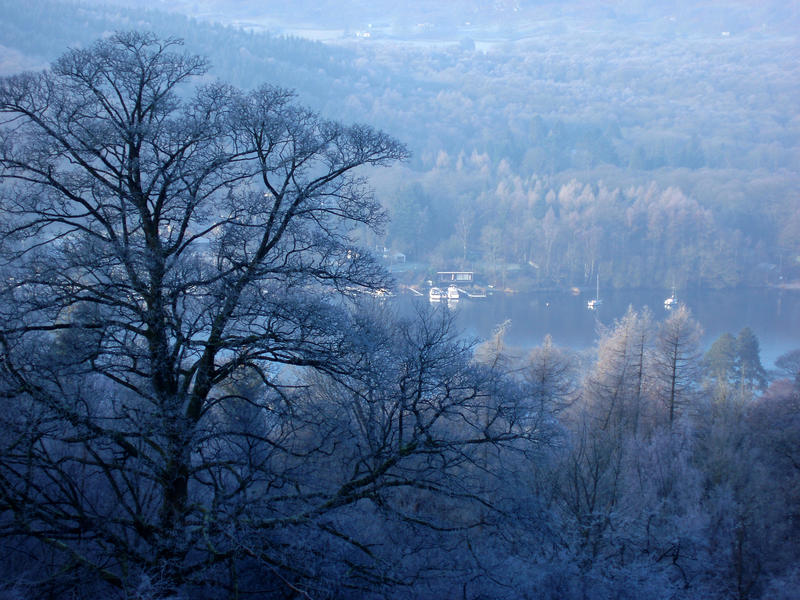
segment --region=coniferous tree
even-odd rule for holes
[[[726,332],[720,335],[712,344],[710,348],[703,357],[703,365],[708,376],[712,379],[718,382],[731,383],[735,382],[737,378],[738,349],[735,337]]]
[[[738,370],[739,380],[742,387],[751,390],[755,388],[762,389],[766,386],[767,379],[767,375],[760,359],[760,345],[758,339],[754,333],[749,327],[745,327],[739,333],[736,338],[736,347],[738,362]]]
[[[661,325],[658,333],[654,354],[656,387],[658,396],[666,411],[667,421],[671,428],[682,411],[696,397],[697,385],[697,377],[699,373],[699,347],[702,330],[700,326],[691,316],[689,309],[679,305]]]

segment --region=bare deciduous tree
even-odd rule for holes
[[[223,561],[229,553],[212,540],[233,533],[221,515],[239,510],[233,499],[254,485],[231,452],[249,461],[268,461],[270,452],[252,440],[279,445],[287,433],[263,412],[236,426],[227,411],[239,396],[229,386],[244,376],[255,377],[282,397],[276,364],[344,373],[342,349],[350,343],[346,314],[332,298],[350,290],[375,290],[387,285],[386,275],[367,254],[353,247],[349,233],[355,224],[378,229],[385,217],[358,169],[404,159],[404,146],[370,127],[338,125],[292,103],[292,93],[268,85],[247,93],[219,83],[191,87],[192,81],[208,72],[205,59],[180,52],[180,42],[143,33],[119,33],[87,49],[67,51],[48,71],[4,78],[0,84],[2,193],[4,270],[2,346],[3,396],[14,401],[3,446],[2,508],[14,515],[5,530],[47,543],[116,586],[126,585],[126,565],[141,565],[177,585],[200,563]],[[219,441],[225,431],[238,431],[240,442]]]
[[[0,164],[2,168],[3,268],[0,393],[5,400],[0,441],[0,534],[7,543],[6,565],[25,553],[37,557],[35,594],[80,589],[82,594],[165,595],[184,593],[231,597],[246,589],[268,595],[320,596],[355,585],[373,589],[412,581],[401,573],[422,570],[430,544],[406,537],[403,547],[382,537],[404,538],[403,527],[426,528],[436,536],[464,536],[499,508],[497,487],[484,485],[502,462],[501,451],[541,442],[542,432],[519,387],[498,368],[474,363],[470,346],[458,341],[450,318],[421,311],[416,320],[392,321],[361,306],[358,297],[391,284],[384,270],[353,242],[354,227],[380,228],[385,216],[363,177],[363,168],[405,159],[405,147],[377,130],[329,122],[295,104],[287,90],[266,86],[247,93],[220,83],[192,85],[207,72],[206,60],[180,52],[180,42],[142,33],[119,33],[87,49],[67,52],[49,71],[0,79]]]

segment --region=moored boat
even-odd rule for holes
[[[664,306],[665,310],[671,310],[678,306],[678,300],[675,291],[674,286],[673,288],[671,296],[664,300]]]
[[[447,298],[447,293],[438,287],[432,287],[429,292],[429,300],[432,302],[439,302]]]
[[[595,298],[588,301],[587,304],[587,308],[590,310],[597,310],[602,305],[602,301],[599,297],[599,273],[596,280],[596,294]]]

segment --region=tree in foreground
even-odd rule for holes
[[[691,317],[690,311],[682,305],[676,310],[661,324],[658,334],[654,353],[656,393],[666,409],[670,429],[681,412],[696,396],[700,359],[699,346],[703,328]]]
[[[366,126],[342,126],[294,104],[291,92],[266,85],[248,93],[219,83],[197,84],[208,71],[205,59],[181,52],[180,42],[143,33],[119,33],[86,49],[70,50],[47,70],[0,80],[0,146],[3,268],[0,393],[4,399],[0,440],[0,528],[6,568],[22,565],[54,596],[78,586],[108,586],[123,593],[173,594],[203,583],[208,594],[230,597],[250,587],[274,594],[328,593],[338,585],[378,586],[398,581],[390,544],[376,544],[391,523],[411,523],[444,533],[474,527],[483,513],[453,509],[458,500],[482,502],[464,483],[477,474],[473,447],[512,445],[527,436],[525,417],[487,369],[469,362],[469,349],[456,341],[446,319],[428,316],[396,329],[351,310],[349,298],[388,286],[387,274],[351,241],[354,227],[380,228],[385,217],[363,177],[363,169],[405,159],[407,150],[395,140]],[[380,514],[369,527],[358,520]],[[410,491],[432,499],[423,504]]]

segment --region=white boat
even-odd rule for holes
[[[599,297],[599,276],[598,274],[597,279],[596,295],[595,298],[587,302],[587,308],[590,310],[597,310],[602,305],[602,301]]]
[[[678,302],[675,291],[674,286],[673,288],[671,296],[664,300],[664,306],[665,310],[671,310],[678,306]]]
[[[447,299],[447,293],[438,287],[432,287],[429,292],[429,300],[432,302],[439,302],[443,300]]]
[[[454,285],[450,285],[447,289],[447,297],[448,301],[455,301],[459,300],[460,296],[459,289]]]

